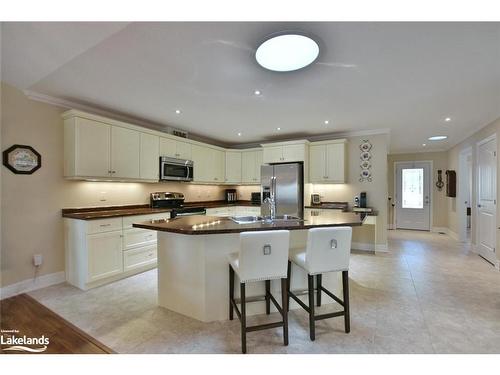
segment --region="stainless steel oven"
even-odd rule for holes
[[[185,160],[162,156],[160,159],[160,180],[165,181],[171,180],[174,181],[193,181],[193,161],[189,160]]]

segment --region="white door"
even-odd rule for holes
[[[498,262],[495,252],[496,252],[496,170],[497,166],[496,157],[496,137],[481,141],[477,147],[477,235],[477,243],[478,253],[486,259],[496,265]]]
[[[430,230],[430,188],[431,164],[428,162],[411,162],[407,163],[396,163],[396,228],[403,229],[426,230]]]

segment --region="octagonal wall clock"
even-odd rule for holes
[[[3,151],[3,165],[16,174],[32,174],[41,167],[41,155],[33,147],[25,145],[20,145],[16,144]]]

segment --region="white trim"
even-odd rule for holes
[[[394,187],[392,201],[394,205],[393,216],[393,222],[392,224],[394,229],[398,229],[396,224],[397,214],[397,209],[398,207],[396,198],[398,193],[397,188],[397,164],[422,163],[429,163],[430,165],[429,187],[430,201],[430,209],[429,213],[430,217],[429,224],[429,231],[432,231],[433,225],[433,209],[434,203],[433,190],[434,168],[433,164],[433,160],[419,160],[415,161],[394,161],[393,171]]]
[[[432,233],[444,233],[452,238],[457,241],[459,241],[459,237],[457,233],[451,230],[450,228],[446,227],[432,227],[431,230]]]
[[[377,252],[388,252],[388,248],[387,244],[382,244],[366,243],[352,242],[351,245],[351,249],[354,250],[362,251]]]
[[[472,158],[473,152],[472,146],[469,146],[460,151],[459,154],[458,170],[457,179],[457,199],[456,201],[460,208],[462,206],[463,202],[468,201],[470,197],[464,197],[464,192],[463,187],[464,179],[466,178],[468,183],[467,157],[469,154]],[[460,209],[458,211],[458,231],[459,229],[458,237],[459,241],[463,242],[467,242],[467,214],[466,210]],[[471,209],[473,202],[469,202]],[[470,191],[470,196],[472,199],[472,191]],[[473,181],[470,182],[473,184]],[[471,166],[472,169],[472,163]]]
[[[0,300],[20,294],[43,288],[65,282],[65,271],[54,273],[40,276],[36,278],[27,279],[17,283],[5,286],[0,289]]]

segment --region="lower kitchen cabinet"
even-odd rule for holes
[[[132,227],[132,223],[155,219],[166,219],[170,217],[169,213],[129,216],[93,220],[65,219],[66,281],[79,288],[85,290],[109,283],[156,267],[157,261],[157,232]]]

